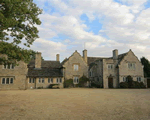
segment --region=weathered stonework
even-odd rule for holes
[[[64,70],[64,74],[65,80],[69,79],[73,79],[74,76],[76,76],[80,78],[81,77],[84,75],[88,77],[88,67],[87,63],[83,60],[82,56],[76,51],[72,54],[73,55],[69,57],[67,61],[63,64],[63,66],[65,69]],[[74,65],[78,65],[79,66],[77,71],[74,70]]]

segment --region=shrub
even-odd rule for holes
[[[128,88],[128,83],[126,82],[121,82],[120,84],[120,88]]]
[[[58,85],[60,84],[51,84],[47,87],[49,88],[53,88],[53,86]]]
[[[86,82],[90,80],[85,76],[84,75],[79,79],[79,83],[75,86],[78,87],[87,87],[86,84],[88,83]]]
[[[64,83],[64,88],[73,87],[74,87],[73,80],[74,79],[68,79],[70,80],[65,80]]]
[[[146,88],[146,87],[143,82],[138,83],[140,84],[140,88]]]
[[[42,87],[37,87],[37,89],[43,89],[43,85]]]
[[[102,88],[102,86],[97,84],[93,82],[92,82],[90,87],[93,88]]]

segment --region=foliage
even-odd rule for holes
[[[85,84],[88,83],[86,82],[90,80],[85,76],[83,74],[83,76],[79,78],[79,83],[75,86],[78,87],[86,87]]]
[[[141,60],[142,65],[144,65],[144,69],[143,67],[144,71],[144,77],[150,77],[150,64],[149,60],[144,57],[142,57]]]
[[[133,81],[132,77],[130,76],[126,77],[128,78],[128,81],[124,82],[121,82],[120,84],[120,88],[146,88],[146,87],[143,82],[140,82],[140,83],[136,81]]]
[[[38,15],[42,13],[41,9],[38,8],[34,2],[33,4],[33,0],[1,0],[0,3],[0,47],[0,52],[1,54],[5,54],[8,56],[8,60],[4,60],[4,58],[1,58],[0,61],[3,62],[8,62],[13,59],[17,59],[17,61],[22,60],[26,62],[29,58],[29,56],[31,53],[31,51],[26,50],[22,49],[19,47],[18,46],[22,41],[23,38],[25,42],[24,43],[25,46],[30,47],[36,38],[38,38],[38,31],[35,25],[40,25],[41,23],[41,22],[38,17]],[[8,42],[12,44],[5,43],[9,40],[12,39],[12,40]]]
[[[43,85],[42,87],[37,87],[37,89],[43,89]]]
[[[120,84],[120,88],[128,88],[128,83],[126,82],[121,82]]]
[[[70,80],[65,80],[63,84],[64,84],[64,88],[73,87],[74,87],[73,80],[74,79],[68,79]]]
[[[60,84],[51,84],[47,87],[49,88],[53,88],[53,86],[58,85]]]
[[[7,60],[4,56],[2,57],[0,57],[0,64],[5,64],[5,63],[7,64],[12,63],[16,64],[18,60],[19,61],[23,61],[27,63],[32,59],[36,58],[35,57],[35,54],[38,53],[32,50],[29,50],[18,47],[20,46],[14,45],[11,43],[4,42],[0,42],[0,47],[1,45],[0,50],[0,56],[1,54],[4,55],[4,54],[8,56]],[[41,59],[43,59],[42,57]]]
[[[96,82],[92,82],[90,87],[93,88],[101,88],[103,86],[99,86],[101,85],[94,83]]]

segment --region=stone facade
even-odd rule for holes
[[[112,81],[112,88],[117,88],[119,87],[119,83],[124,81],[129,76],[131,76],[135,82],[136,81],[139,80],[139,82],[142,82],[146,84],[144,80],[143,67],[143,65],[141,63],[131,50],[128,52],[124,54],[118,55],[118,50],[114,50],[113,53],[113,57],[107,58],[99,58],[99,60],[94,61],[93,65],[92,66],[89,70],[91,73],[92,71],[92,76],[89,76],[91,80],[95,80],[98,76],[99,78],[99,82],[103,84],[100,85],[103,86],[105,88],[109,88]]]
[[[72,79],[74,84],[78,84],[80,82],[79,78],[83,76],[83,75],[87,77],[91,80],[91,83],[93,81],[101,87],[106,88],[117,88],[119,87],[119,83],[124,81],[127,77],[127,76],[131,76],[135,82],[136,81],[138,80],[145,83],[143,72],[143,67],[141,63],[131,50],[130,50],[126,53],[118,55],[118,50],[113,50],[113,54],[112,57],[107,58],[95,57],[88,57],[87,54],[87,50],[83,50],[83,56],[82,56],[76,51],[68,58],[67,58],[60,63],[59,58],[59,54],[56,55],[56,61],[42,61],[41,58],[41,53],[37,53],[36,55],[36,59],[35,60],[31,60],[29,64],[28,65],[25,63],[21,61],[19,62],[19,66],[12,67],[8,67],[4,65],[0,65],[0,89],[32,89],[42,87],[42,88],[46,88],[50,86],[52,84],[58,84],[60,88],[63,88],[63,83],[65,80]],[[49,81],[52,77],[53,81],[53,82]]]
[[[88,66],[85,60],[87,60],[86,56],[87,57],[85,53],[84,59],[76,50],[67,60],[64,60],[66,61],[61,63],[63,63],[62,65],[64,69],[64,76],[65,80],[72,79],[74,79],[74,77],[78,77],[78,79],[84,75],[87,77],[88,77]],[[75,68],[76,67],[78,68]]]
[[[25,84],[27,73],[27,64],[21,61],[17,64],[19,64],[19,66],[14,66],[14,67],[13,69],[11,64],[9,68],[7,64],[6,67],[4,65],[0,65],[0,89],[25,89]],[[11,81],[12,79],[12,83]]]

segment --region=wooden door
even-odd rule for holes
[[[109,88],[113,88],[113,78],[108,78],[108,86]]]

